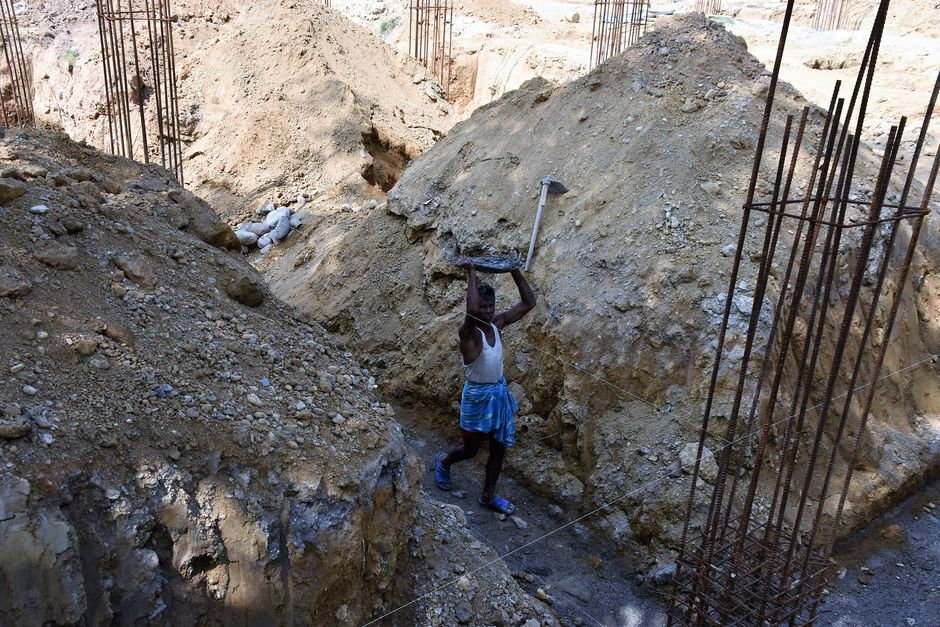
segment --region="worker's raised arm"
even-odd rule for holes
[[[468,281],[466,303],[466,313],[464,321],[460,329],[461,335],[470,332],[474,326],[474,318],[479,319],[481,316],[481,300],[478,288],[478,281],[475,267],[469,260],[463,258],[458,260],[458,265],[466,270],[468,274]]]
[[[519,320],[526,314],[534,308],[537,302],[536,297],[521,271],[517,269],[512,269],[510,273],[519,291],[521,300],[509,309],[496,315],[493,321],[500,329]]]

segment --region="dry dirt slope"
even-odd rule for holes
[[[376,401],[370,376],[322,328],[273,298],[255,270],[238,254],[224,250],[234,236],[204,202],[170,182],[166,171],[103,155],[54,132],[3,130],[0,139],[0,437],[0,621],[5,625],[84,624],[359,624],[422,593],[432,571],[481,554],[460,526],[460,514],[427,502],[420,495],[421,465],[406,444],[389,406]],[[465,584],[475,592],[466,611],[490,623],[507,607],[518,621],[550,612],[522,592],[501,565],[484,574],[496,584],[482,588],[474,576]],[[419,624],[453,620],[458,592],[453,588],[428,596],[412,608]]]
[[[267,199],[293,199],[303,193],[326,192],[382,195],[397,179],[403,164],[426,149],[456,121],[449,105],[439,97],[439,89],[423,68],[317,0],[266,0],[250,2],[183,0],[172,5],[179,19],[174,30],[187,187],[206,199],[227,220]],[[32,10],[23,16],[34,65],[36,110],[42,123],[59,127],[73,137],[103,148],[108,138],[99,42],[94,6],[67,0],[49,0],[44,11]]]
[[[264,269],[275,290],[341,335],[375,371],[381,387],[402,397],[431,402],[440,424],[453,425],[460,382],[454,331],[460,320],[464,283],[461,274],[442,260],[445,251],[526,250],[541,176],[558,175],[573,191],[549,201],[530,278],[542,300],[521,329],[508,332],[508,378],[521,384],[523,437],[510,459],[524,475],[550,495],[585,507],[621,495],[623,489],[669,473],[699,421],[731,259],[721,253],[734,240],[762,108],[763,68],[722,26],[691,15],[673,19],[627,52],[583,78],[557,88],[538,79],[477,112],[411,166],[389,197],[388,208],[343,220],[322,220],[307,244],[297,244]],[[895,490],[937,462],[940,405],[935,366],[925,365],[902,378],[884,382],[868,438],[863,466],[850,498],[854,521],[869,517]],[[940,239],[934,222],[924,239],[886,366],[890,371],[940,351],[940,286],[935,269],[940,259]],[[625,500],[602,521],[617,537],[649,544],[653,552],[676,537],[687,482],[678,476]],[[769,146],[778,145],[785,111],[797,113],[806,101],[785,85],[773,120]],[[730,337],[742,337],[748,303],[735,307]],[[821,128],[821,112],[814,108],[807,137],[815,143]],[[511,281],[497,280],[504,304],[513,298]],[[804,159],[795,184],[805,187],[809,166]],[[860,181],[860,195],[871,181]]]

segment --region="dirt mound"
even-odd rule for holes
[[[300,194],[337,196],[349,192],[380,197],[394,184],[406,164],[437,140],[455,121],[438,88],[424,69],[317,0],[268,0],[246,4],[186,2],[174,8],[180,18],[175,31],[185,161],[183,170],[189,186],[228,220],[266,200],[296,199]],[[35,56],[36,108],[41,120],[100,147],[107,144],[98,34],[93,10],[68,0],[55,0],[60,11],[28,14],[34,30],[50,29],[50,41],[41,41]],[[68,15],[68,29],[56,25]]]
[[[0,479],[0,621],[5,624],[165,621],[183,624],[361,624],[376,611],[394,607],[418,595],[396,570],[402,556],[415,568],[407,541],[420,497],[420,468],[389,408],[372,394],[373,379],[319,326],[273,298],[257,273],[238,254],[224,250],[234,236],[202,201],[170,182],[167,171],[100,154],[51,131],[5,131],[0,147],[0,333],[0,448],[4,462]],[[480,594],[473,607],[482,617],[499,616],[490,606],[506,607],[502,594],[524,599],[521,589],[509,584]],[[459,532],[419,520],[431,534],[449,533],[451,554],[462,560],[475,551]],[[526,617],[548,612],[531,600]]]
[[[691,14],[668,21],[634,47],[581,79],[558,88],[539,79],[479,110],[412,165],[390,194],[388,206],[346,217],[323,217],[313,225],[315,245],[297,245],[265,269],[274,289],[341,335],[376,372],[379,385],[403,398],[430,403],[438,424],[453,424],[461,376],[455,345],[465,286],[461,272],[443,262],[445,252],[523,251],[527,248],[541,177],[552,173],[572,190],[549,201],[530,278],[540,297],[539,308],[505,338],[511,350],[506,372],[522,402],[521,442],[507,459],[535,485],[554,497],[585,506],[599,504],[672,471],[673,478],[623,500],[601,522],[617,536],[657,547],[675,539],[682,516],[687,485],[675,467],[699,424],[731,260],[724,252],[734,241],[767,84],[764,68],[720,25]],[[935,366],[927,364],[902,377],[883,381],[857,486],[850,496],[853,522],[869,517],[897,488],[936,462],[938,413]],[[940,259],[940,239],[934,224],[927,235],[911,281],[909,315],[900,320],[885,369],[890,372],[940,350],[936,324],[940,303],[935,269]],[[805,101],[788,86],[782,86],[767,146],[779,145],[785,111],[797,114]],[[510,281],[498,278],[499,307],[515,297]],[[818,140],[823,114],[814,107],[806,135]],[[733,317],[731,334],[741,337],[745,324],[743,302]],[[794,183],[804,189],[811,164],[805,157]],[[770,193],[770,164],[758,192]],[[869,173],[874,172],[871,152],[863,151]],[[721,390],[728,392],[734,383],[721,377]],[[870,179],[859,182],[859,194],[870,188]],[[749,255],[761,249],[757,241],[748,243]]]

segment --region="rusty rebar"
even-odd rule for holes
[[[182,167],[183,157],[179,118],[178,91],[173,40],[173,21],[168,0],[96,0],[109,134],[110,152],[147,163],[157,160],[172,173],[180,184],[184,183]]]
[[[452,0],[411,0],[408,6],[409,34],[409,54],[430,71],[442,88],[445,99],[449,99],[452,76],[453,56],[453,30],[454,8]]]
[[[721,13],[722,9],[722,4],[721,0],[696,0],[695,7],[695,11],[703,13],[707,15],[716,15]]]
[[[860,23],[860,19],[852,20],[849,14],[848,9],[852,0],[817,0],[813,26],[817,30],[823,31],[836,30],[858,30]]]
[[[7,70],[6,84],[0,83],[0,117],[4,126],[16,126],[20,127],[33,126],[35,122],[32,100],[32,90],[30,68],[25,55],[13,0],[0,0],[0,42],[3,48],[3,57]]]
[[[755,152],[704,411],[679,551],[669,622],[692,625],[812,624],[815,617],[867,420],[916,247],[940,165],[936,156],[920,203],[909,204],[915,169],[922,153],[940,89],[938,77],[899,198],[888,200],[907,119],[892,127],[866,200],[860,200],[872,159],[860,143],[890,0],[881,0],[851,97],[842,99],[838,82],[813,151],[809,184],[790,198],[809,112],[805,108],[793,139],[794,116],[787,114],[769,188],[761,192],[769,198],[756,199],[757,180],[761,177],[778,75],[794,4],[789,0]],[[698,486],[714,403],[720,397],[731,405],[710,494]],[[727,334],[734,303],[747,318],[741,354],[731,358],[726,351],[741,337]],[[717,385],[721,372],[734,387],[731,397]],[[827,507],[835,485],[840,485],[838,507]],[[909,225],[902,260],[895,249]],[[854,392],[867,387],[860,410]],[[752,211],[764,213],[767,222],[752,221]],[[704,509],[700,534],[690,534]],[[742,287],[739,277],[755,276],[753,284]],[[776,259],[787,259],[782,277]],[[746,310],[735,298],[750,297]],[[800,211],[785,208],[800,203]],[[777,417],[778,406],[788,413]],[[782,425],[782,440],[775,436]]]
[[[592,27],[591,47],[589,61],[589,70],[610,58],[619,54],[638,40],[646,32],[649,22],[649,0],[595,0]]]

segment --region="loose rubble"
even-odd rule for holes
[[[0,151],[8,172],[24,180],[0,204],[0,474],[0,581],[5,582],[0,624],[138,622],[355,625],[368,621],[378,609],[396,607],[420,594],[404,575],[424,566],[409,544],[417,509],[425,508],[420,492],[422,464],[409,449],[391,407],[374,397],[375,379],[319,326],[273,298],[257,272],[228,247],[230,231],[199,198],[182,192],[165,170],[108,156],[49,131],[3,129]],[[510,581],[481,595],[488,607],[514,607],[520,617],[551,615]],[[464,561],[473,551],[463,531],[449,523],[447,554]],[[41,202],[54,210],[30,211]],[[68,221],[83,228],[60,229]]]

